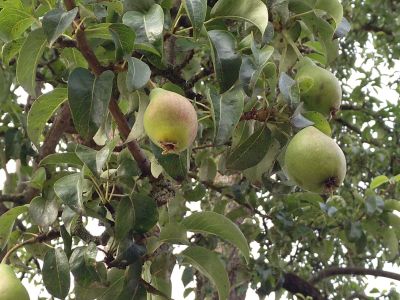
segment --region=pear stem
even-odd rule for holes
[[[150,90],[154,89],[158,87],[157,84],[150,79],[147,84],[147,86]]]

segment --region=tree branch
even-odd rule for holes
[[[78,14],[73,25],[76,30],[77,49],[82,53],[89,65],[95,75],[99,76],[105,69],[100,63],[93,51],[89,45],[84,32],[84,26],[81,22],[79,15]],[[113,95],[112,99],[110,100],[109,109],[117,125],[119,131],[125,140],[129,136],[130,128],[124,116],[117,103],[118,95]],[[142,172],[143,175],[154,179],[151,174],[150,163],[141,149],[137,141],[133,140],[127,144],[128,148],[132,154]],[[63,0],[68,11],[76,6],[74,0]]]
[[[60,232],[58,231],[52,230],[48,232],[41,234],[37,236],[24,241],[21,243],[14,246],[7,252],[2,261],[2,263],[6,263],[11,254],[20,248],[26,245],[30,244],[39,243],[55,239],[56,238],[60,237]]]
[[[64,132],[69,126],[71,115],[69,105],[65,104],[61,109],[55,118],[52,126],[49,131],[47,135],[44,143],[39,152],[38,160],[40,161],[44,158],[50,154],[54,153],[57,146]]]
[[[310,283],[315,284],[329,277],[336,276],[349,275],[353,275],[355,276],[360,275],[362,276],[369,275],[377,277],[382,277],[389,278],[395,280],[400,281],[400,274],[395,273],[381,270],[373,269],[367,269],[360,267],[348,267],[344,268],[338,267],[333,267],[321,271],[314,276],[310,281]]]
[[[4,194],[4,195],[0,193],[0,202],[12,202],[18,205],[21,205],[26,204],[25,199],[25,194],[14,194],[10,195]]]
[[[312,283],[306,281],[295,274],[291,273],[285,273],[284,276],[284,281],[282,287],[288,291],[293,294],[303,294],[301,295],[308,297],[306,296],[312,297],[313,300],[324,300],[326,299],[317,288],[314,287]]]
[[[356,126],[348,122],[341,118],[335,118],[334,121],[348,128],[354,132],[361,136],[362,135],[362,131]],[[381,147],[382,145],[378,142],[374,140],[363,140],[361,141],[372,145],[373,145],[377,147]]]

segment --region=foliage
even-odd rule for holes
[[[381,87],[390,87],[398,100],[399,80],[393,76],[399,53],[398,3],[394,1],[342,0],[181,0],[1,0],[0,5],[0,38],[2,46],[0,76],[0,166],[6,179],[0,198],[0,255],[25,277],[55,297],[70,299],[171,299],[171,273],[175,266],[184,266],[182,278],[186,295],[195,294],[196,299],[244,299],[248,288],[256,290],[261,299],[275,291],[277,296],[298,294],[316,299],[344,299],[365,296],[367,273],[397,279],[397,274],[382,271],[388,263],[399,264],[400,193],[399,104],[383,98]],[[319,195],[301,191],[285,176],[283,160],[286,145],[297,131],[311,125],[334,137],[345,153],[348,165],[345,183],[332,195]],[[156,86],[186,96],[196,109],[199,125],[197,137],[191,148],[179,154],[165,154],[145,136],[142,117],[149,102],[148,94]],[[332,72],[341,80],[344,95],[341,110],[328,120],[318,112],[304,111],[299,84],[295,79],[298,68],[305,58]],[[400,296],[395,290],[385,291],[377,288],[373,293],[393,299]],[[87,229],[89,220],[97,220],[102,231],[92,235]],[[22,89],[28,94],[26,101],[21,98]],[[14,161],[16,173],[9,169]]]

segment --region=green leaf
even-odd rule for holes
[[[203,212],[197,212],[187,217],[182,221],[182,225],[189,231],[196,232],[212,234],[216,235],[219,237],[228,241],[237,247],[241,252],[248,263],[249,261],[250,250],[246,239],[244,235],[235,223],[223,215],[214,212],[208,211]]]
[[[128,92],[132,92],[136,90],[140,89],[146,85],[149,80],[151,75],[151,71],[148,65],[140,60],[132,57],[128,59],[128,71],[126,77],[126,84],[128,91]]]
[[[302,113],[305,118],[314,123],[313,126],[320,130],[322,132],[331,137],[332,133],[332,130],[328,121],[325,116],[318,112],[312,111],[309,111]]]
[[[269,147],[268,151],[264,157],[258,164],[251,168],[247,169],[243,172],[246,177],[253,182],[262,182],[262,175],[271,171],[273,167],[277,157],[280,153],[281,149],[280,143],[276,140],[274,139]]]
[[[387,248],[388,254],[387,258],[389,261],[392,260],[398,255],[399,251],[399,242],[396,235],[395,230],[392,228],[385,228],[382,233],[383,239],[383,245]]]
[[[199,168],[199,177],[200,181],[208,181],[213,182],[215,177],[217,174],[217,167],[216,163],[213,158],[209,157],[208,157],[204,159],[203,159]]]
[[[244,1],[240,0],[219,0],[214,6],[211,11],[211,17],[216,18],[223,18],[238,19],[246,21],[251,23],[255,25],[260,31],[262,35],[263,35],[268,25],[268,10],[266,5],[260,0],[248,0]]]
[[[396,210],[400,212],[400,201],[393,199],[388,199],[384,201],[384,209],[392,211],[392,210]]]
[[[12,7],[12,5],[8,4],[0,12],[0,39],[7,42],[15,39],[21,36],[24,31],[29,28],[36,19],[26,11],[21,8],[16,7]]]
[[[0,104],[3,103],[5,103],[10,96],[10,88],[12,83],[12,79],[9,73],[1,68],[0,71]]]
[[[316,4],[315,5],[315,9],[319,9],[325,11],[335,20],[336,26],[337,29],[338,27],[342,21],[343,17],[343,7],[339,0],[332,0],[328,1],[324,0],[317,0]]]
[[[155,226],[158,220],[159,216],[155,200],[145,195],[141,194],[136,194],[132,196],[133,207],[134,205],[135,219],[134,230],[139,233],[145,233]]]
[[[56,249],[51,249],[46,253],[43,264],[42,274],[43,278],[43,282],[48,292],[53,296],[58,298],[63,299],[68,295],[70,287],[70,272],[68,259],[64,251],[60,248],[54,248]]]
[[[83,213],[84,209],[83,204],[83,181],[82,174],[78,173],[68,175],[56,181],[54,185],[54,190],[56,194],[63,202],[65,204],[75,211],[79,214]]]
[[[52,45],[58,38],[61,35],[70,27],[78,12],[78,6],[69,11],[64,11],[63,9],[59,8],[54,9],[46,13],[43,17],[42,23],[43,25],[43,30],[46,36],[51,48]]]
[[[200,32],[203,26],[203,24],[205,20],[207,11],[207,1],[205,0],[184,0],[183,2],[185,9],[192,24],[195,34],[196,35]]]
[[[60,55],[60,59],[65,65],[69,70],[72,70],[79,67],[83,68],[87,68],[88,64],[86,60],[83,56],[80,51],[74,48],[66,48],[64,49],[63,49]]]
[[[144,13],[137,11],[129,11],[124,14],[122,19],[124,24],[128,26],[133,29],[136,34],[136,43],[141,44],[155,44],[160,45],[162,42],[162,35],[164,23],[164,14],[163,10],[161,6],[157,4],[153,4],[148,11]]]
[[[119,140],[118,136],[112,140],[108,142],[105,146],[96,153],[96,170],[98,174],[101,174],[102,170],[109,160],[117,143]]]
[[[31,108],[28,114],[27,121],[27,133],[30,139],[35,145],[39,149],[40,138],[43,131],[48,121],[51,117],[58,109],[68,98],[66,88],[57,88],[47,93],[42,95],[37,99],[33,103]]]
[[[90,170],[93,175],[98,175],[97,170],[97,158],[96,160],[97,155],[97,151],[91,148],[81,145],[77,145],[76,148],[75,152],[76,154],[86,167]]]
[[[123,240],[128,234],[130,230],[134,228],[135,222],[135,211],[133,201],[128,197],[123,197],[120,201],[117,207],[115,218],[115,238],[118,240]]]
[[[140,91],[136,91],[133,95],[134,98],[138,99],[139,105],[139,109],[135,116],[135,122],[128,137],[125,142],[126,143],[127,143],[133,140],[137,140],[143,138],[145,135],[144,127],[143,122],[144,113],[149,103],[149,97],[145,93]]]
[[[127,268],[125,278],[124,286],[121,293],[116,300],[147,300],[147,293],[140,281],[142,270],[142,265],[141,260],[137,260]]]
[[[88,69],[77,68],[70,74],[68,82],[68,97],[72,115],[75,127],[79,133],[84,139],[88,139],[92,138],[103,123],[107,115],[109,102],[111,97],[114,75],[113,71],[106,71],[96,78]]]
[[[214,89],[210,89],[207,96],[212,108],[212,115],[214,123],[215,128],[214,143],[217,145],[221,145],[226,143],[230,139],[235,128],[239,121],[243,111],[244,103],[244,96],[243,92],[239,89],[234,89],[223,95],[219,95]]]
[[[124,11],[134,11],[147,12],[152,6],[155,2],[154,0],[125,0],[123,1]]]
[[[130,56],[134,48],[134,42],[136,37],[135,33],[131,28],[124,24],[117,23],[110,25],[109,30],[113,39],[114,43],[116,47],[116,56],[117,60],[121,59],[125,56]]]
[[[272,138],[271,132],[265,125],[256,131],[248,138],[244,142],[240,144],[228,155],[227,160],[227,167],[231,169],[238,170],[244,170],[254,166],[258,164],[265,156],[268,151],[273,139]]]
[[[7,244],[14,225],[15,221],[19,215],[28,211],[28,205],[25,205],[21,206],[13,207],[6,212],[0,216],[0,249],[4,249],[4,248]]]
[[[97,39],[110,40],[113,38],[109,29],[112,24],[110,23],[98,23],[100,24],[96,24],[88,26],[85,30],[85,32],[87,39],[91,40],[92,39]]]
[[[79,285],[83,287],[88,287],[93,283],[100,280],[100,276],[96,269],[96,261],[97,249],[95,243],[91,243],[87,246],[84,246],[75,248],[69,260],[71,271]]]
[[[41,161],[40,160],[39,166],[52,165],[64,164],[81,167],[83,164],[82,162],[76,154],[76,153],[72,152],[68,152],[66,153],[57,153],[51,154],[47,156]]]
[[[110,268],[107,274],[107,280],[110,284],[107,288],[97,299],[100,300],[114,300],[121,292],[123,288],[125,278],[124,273],[125,275],[125,271],[120,269],[114,268]]]
[[[160,236],[159,237],[159,241],[164,243],[183,244],[189,244],[187,237],[187,233],[186,229],[182,224],[169,222],[166,226],[165,226],[161,228]]]
[[[234,37],[230,32],[221,30],[210,30],[208,34],[212,50],[212,58],[215,72],[220,88],[220,94],[224,93],[232,87],[238,78],[241,64],[241,57],[237,54],[235,50],[236,46],[236,41]]]
[[[284,99],[290,104],[294,103],[298,103],[300,99],[300,93],[298,85],[297,85],[295,80],[294,80],[289,76],[285,73],[281,73],[281,74],[279,78],[279,88]]]
[[[24,42],[27,39],[24,37],[21,38],[13,40],[3,45],[2,50],[2,56],[3,64],[7,66],[10,62],[20,51]]]
[[[171,154],[163,155],[161,148],[152,143],[151,144],[151,150],[158,162],[163,168],[167,174],[177,181],[181,181],[185,179],[187,175],[188,170],[187,169],[187,150],[179,154],[180,155],[175,154]]]
[[[366,211],[368,215],[372,215],[375,213],[380,213],[382,212],[385,205],[385,203],[381,197],[375,193],[370,189],[368,190],[367,190],[365,194],[366,198],[365,199],[365,203]]]
[[[320,9],[315,8],[315,3],[309,3],[309,1],[299,0],[292,0],[290,3],[290,9],[291,11],[300,15],[305,25],[320,41],[322,43],[323,51],[327,58],[327,63],[331,62],[337,57],[338,51],[337,42],[333,41],[333,36],[335,31],[335,27],[340,24],[333,26],[326,20],[321,16]],[[323,8],[325,4],[327,6],[324,8],[336,14],[335,19],[340,17],[330,5],[336,6],[334,2],[338,2],[338,0],[333,0],[331,1],[319,1],[318,5]]]
[[[388,177],[384,175],[381,175],[376,177],[371,181],[370,188],[373,189],[378,188],[380,186],[390,181]]]
[[[42,166],[35,171],[31,177],[30,183],[29,181],[30,186],[34,187],[35,189],[42,190],[44,184],[46,180],[46,171]]]
[[[41,58],[47,43],[46,37],[41,27],[29,33],[27,38],[23,44],[17,61],[16,76],[17,80],[25,90],[28,93],[33,96],[36,96],[36,69],[40,59]]]
[[[229,278],[224,265],[216,253],[202,247],[196,246],[191,246],[186,249],[178,255],[183,257],[182,263],[185,264],[191,265],[200,271],[204,275],[212,281],[217,288],[220,300],[228,299],[230,288]]]
[[[50,226],[54,223],[57,218],[58,214],[58,205],[56,199],[45,199],[40,196],[36,196],[31,202],[29,208],[29,214],[31,218],[33,223],[39,226],[44,227]]]
[[[251,48],[253,53],[253,57],[245,56],[242,61],[241,67],[239,73],[239,78],[247,95],[251,96],[258,80],[274,51],[274,48],[270,46],[266,46],[262,49],[258,49],[255,44],[253,36],[251,34]]]

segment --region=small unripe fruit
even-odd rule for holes
[[[316,111],[326,116],[334,115],[340,108],[342,96],[342,92],[339,80],[330,72],[316,65],[311,61],[305,61],[296,74],[296,80],[298,81],[300,90],[300,100],[304,102],[304,107],[310,111]]]
[[[151,141],[163,149],[163,154],[174,153],[178,153],[183,151],[191,145],[196,137],[198,124],[196,111],[188,99],[176,93],[159,88],[154,88],[150,94],[150,102],[144,114],[144,128]]]
[[[0,266],[0,300],[28,300],[30,299],[27,291],[20,281],[16,276],[13,270],[9,265],[1,263]]]
[[[285,170],[290,179],[294,181],[301,188],[308,191],[318,193],[327,193],[331,192],[341,185],[344,179],[346,172],[346,162],[345,157],[342,151],[335,141],[311,125],[297,133],[290,142],[286,150],[285,157]]]

